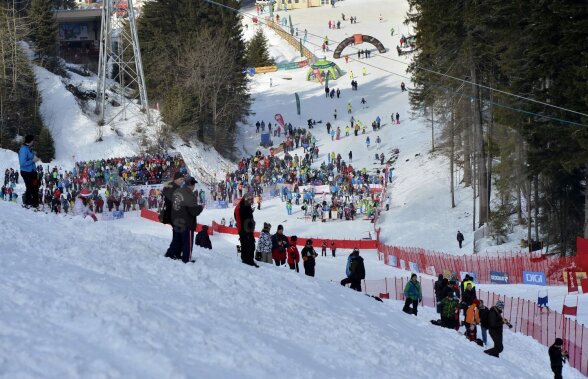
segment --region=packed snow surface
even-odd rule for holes
[[[0,202],[0,226],[6,236],[31,236],[1,239],[0,291],[3,299],[0,306],[0,377],[11,378],[386,378],[433,378],[440,372],[450,372],[453,378],[471,378],[473,368],[478,378],[551,378],[547,350],[529,338],[505,332],[505,351],[498,361],[456,332],[432,326],[428,321],[436,316],[431,310],[421,310],[418,317],[403,314],[400,301],[381,303],[328,280],[327,273],[321,273],[322,257],[317,264],[318,278],[313,278],[271,265],[254,268],[241,264],[235,253],[234,241],[213,236],[214,251],[195,250],[195,264],[185,264],[162,257],[169,243],[170,231],[166,226],[137,219],[131,229],[123,222],[98,222],[32,212],[12,204]],[[565,368],[565,378],[580,378],[579,372]],[[342,277],[345,256],[341,258],[340,272]]]

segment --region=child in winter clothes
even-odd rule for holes
[[[299,267],[300,255],[298,249],[296,245],[297,240],[297,236],[291,236],[290,241],[291,239],[291,243],[290,245],[287,249],[287,261],[289,266],[291,270],[296,270],[296,272],[299,272]]]
[[[258,240],[257,248],[257,252],[258,260],[267,263],[272,264],[272,244],[270,232],[271,224],[267,223],[264,223],[264,226]]]
[[[478,305],[479,307],[480,301],[478,300],[476,298],[466,310],[465,322],[464,322],[466,330],[465,333],[466,337],[471,341],[475,341],[477,338],[477,326],[480,322],[479,311]]]

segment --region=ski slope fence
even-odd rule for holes
[[[323,241],[327,241],[330,247],[330,242],[335,242],[336,249],[352,249],[356,247],[363,250],[375,250],[377,245],[377,241],[373,239],[354,240],[352,239],[336,239],[312,237],[306,237],[298,236],[297,246],[305,246],[306,240],[310,239],[313,240],[313,245],[317,250],[321,245]],[[238,234],[237,228],[225,226],[212,221],[212,225],[209,225],[208,232],[209,235],[216,233],[236,235]],[[152,221],[159,222],[158,213],[147,209],[142,209],[140,213],[141,217]],[[202,224],[199,223],[197,226],[197,231],[202,231]],[[260,232],[254,232],[255,237],[259,237]]]
[[[512,327],[511,331],[530,337],[545,346],[550,346],[558,336],[564,340],[564,348],[569,354],[569,364],[588,377],[588,348],[584,350],[583,345],[588,345],[588,331],[585,326],[568,317],[564,317],[561,313],[540,307],[533,301],[501,295],[491,292],[477,290],[477,298],[490,308],[499,300],[504,301],[505,305],[503,313],[503,317],[510,321]],[[404,288],[409,278],[386,278],[379,280],[362,280],[362,290],[367,294],[383,298],[404,301]],[[434,279],[430,279],[419,277],[423,297],[420,305],[435,308],[436,302],[434,292]]]
[[[563,281],[562,270],[575,262],[575,257],[557,258],[533,258],[530,254],[516,253],[483,254],[455,256],[449,254],[430,251],[419,248],[408,248],[389,246],[378,242],[378,252],[385,264],[395,267],[420,273],[425,273],[435,276],[442,273],[446,278],[452,273],[472,273],[476,278],[478,283],[492,283],[491,273],[499,273],[508,278],[508,284],[525,283],[523,272],[545,273],[545,282],[541,284],[560,285]]]

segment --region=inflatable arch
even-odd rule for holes
[[[341,58],[341,54],[344,49],[348,46],[352,44],[360,44],[364,42],[370,43],[376,47],[380,53],[385,53],[386,50],[382,43],[377,39],[371,36],[359,34],[354,34],[354,35],[343,40],[337,47],[334,52],[334,58]]]

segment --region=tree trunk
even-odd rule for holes
[[[482,110],[481,108],[480,89],[476,84],[478,83],[477,70],[473,61],[471,64],[472,86],[474,107],[473,112],[473,123],[475,131],[475,137],[474,142],[476,149],[476,153],[477,175],[476,180],[478,183],[478,193],[479,205],[478,226],[480,227],[487,223],[488,219],[489,204],[488,197],[488,181],[486,159],[482,121]]]
[[[538,219],[539,213],[539,180],[538,175],[535,175],[533,179],[534,193],[534,220],[535,238],[538,242],[540,240],[539,235],[539,217]]]
[[[469,116],[470,112],[470,107],[468,106],[466,101],[463,101],[464,109],[462,117],[463,117],[463,144],[464,166],[464,170],[463,179],[464,187],[470,186],[472,182],[472,174],[471,153],[472,149],[471,140],[471,124]]]
[[[431,137],[432,147],[431,151],[434,152],[435,150],[435,146],[434,127],[434,108],[435,107],[431,106]]]
[[[454,208],[456,207],[455,202],[455,193],[454,172],[454,168],[455,146],[455,108],[452,108],[451,113],[451,118],[450,141],[450,174],[451,180],[450,178],[451,201],[451,207]]]

